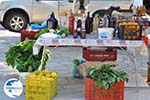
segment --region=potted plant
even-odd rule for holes
[[[8,48],[10,49],[5,53],[6,55],[6,60],[7,64],[12,66],[12,67],[16,69],[20,72],[35,72],[33,71],[38,70],[39,65],[40,67],[41,61],[42,55],[43,57],[43,61],[41,62],[43,62],[42,66],[42,70],[45,69],[46,63],[50,57],[51,54],[49,50],[47,49],[44,54],[43,56],[43,47],[41,47],[38,54],[37,55],[33,55],[33,46],[35,41],[33,40],[29,40],[21,42],[20,42]]]
[[[117,97],[117,100],[124,100],[124,81],[128,82],[127,73],[123,71],[118,71],[114,69],[111,65],[107,64],[103,64],[103,65],[99,67],[89,68],[87,69],[86,76],[87,77],[86,80],[86,85],[85,98],[88,100],[92,100],[90,99],[95,100],[95,99],[98,100],[116,100]]]

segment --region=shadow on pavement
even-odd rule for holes
[[[0,25],[0,30],[6,30],[1,24]]]

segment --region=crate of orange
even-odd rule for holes
[[[123,22],[119,24],[119,34],[118,35],[120,39],[127,40],[141,40],[142,34],[142,26],[138,24],[139,23],[132,21],[134,22]]]
[[[111,65],[105,64],[100,67],[90,68],[87,69],[87,75],[85,87],[85,96],[86,100],[124,100],[124,81],[127,81],[128,80],[126,75],[128,75],[123,71],[116,71],[109,66]]]
[[[31,75],[27,78],[26,83],[26,100],[52,100],[53,97],[57,94],[58,90],[58,74],[56,72],[52,72],[45,70],[43,71],[35,71],[34,74]]]

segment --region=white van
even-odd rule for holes
[[[58,16],[58,11],[63,11],[72,9],[77,6],[73,6],[76,1],[70,0],[0,0],[0,23],[6,28],[12,31],[19,31],[26,28],[28,23],[42,22],[42,21],[46,20],[52,11],[54,11],[55,15]],[[87,9],[87,10],[91,12],[91,14],[100,9],[106,9],[110,7],[111,6],[120,6],[121,9],[127,9],[129,8],[131,4],[131,0],[89,0],[84,0],[85,2],[85,6]]]

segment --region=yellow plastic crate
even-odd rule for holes
[[[28,78],[26,81],[26,100],[52,100],[53,97],[57,94],[58,90],[58,77],[56,77],[56,79],[52,81],[44,79],[32,79]]]

